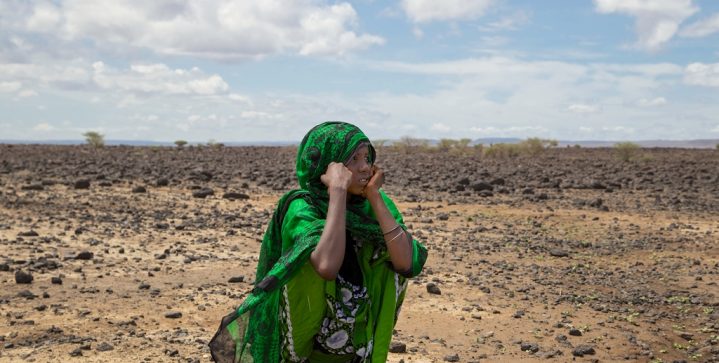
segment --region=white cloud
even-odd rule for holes
[[[491,22],[479,28],[486,31],[512,31],[517,30],[528,23],[531,19],[531,15],[528,11],[518,10],[512,14],[504,17],[496,21]]]
[[[416,23],[421,23],[434,21],[471,20],[481,17],[486,11],[495,1],[493,0],[446,0],[442,1],[428,0],[402,0],[401,5],[407,17]]]
[[[594,129],[590,127],[582,126],[580,128],[579,126],[579,131],[583,132],[584,133],[589,133],[594,131]]]
[[[681,30],[680,35],[687,37],[702,37],[710,35],[714,33],[719,32],[719,12],[710,17],[696,22],[688,25]]]
[[[12,81],[8,82],[0,82],[0,93],[12,93],[17,91],[18,90],[22,87],[22,83],[20,82],[15,81]]]
[[[643,98],[638,101],[637,105],[641,107],[654,107],[666,105],[667,101],[664,97],[655,97],[657,98],[649,99]]]
[[[36,125],[35,125],[32,130],[35,131],[44,132],[48,132],[56,130],[54,129],[56,128],[47,123],[40,123]]]
[[[223,93],[229,89],[229,85],[218,75],[206,75],[196,67],[190,70],[178,69],[172,69],[164,64],[140,64],[132,65],[129,70],[117,70],[107,66],[102,62],[96,62],[92,64],[93,72],[93,80],[101,89],[117,90],[141,93],[184,94],[209,95]]]
[[[617,133],[630,134],[635,132],[635,128],[630,128],[623,126],[613,126],[609,127],[602,127],[602,130],[608,132]]]
[[[33,90],[31,90],[25,89],[27,90],[23,90],[20,92],[18,94],[19,97],[24,98],[36,96],[39,94]]]
[[[580,114],[594,114],[599,112],[600,111],[599,107],[595,105],[581,104],[572,104],[566,109],[569,111]]]
[[[719,63],[710,64],[698,63],[691,63],[685,68],[684,82],[688,84],[695,85],[713,87],[719,87]]]
[[[638,37],[637,46],[643,49],[656,50],[671,39],[677,32],[681,23],[699,10],[696,6],[692,5],[692,0],[594,0],[596,11],[603,14],[620,13],[626,14],[636,18],[635,26]]]
[[[451,129],[451,128],[445,124],[443,123],[435,123],[431,126],[431,130],[434,131],[442,133],[446,133],[452,130]]]
[[[710,132],[715,132],[719,133],[719,125],[716,126],[716,127],[710,130]]]
[[[163,0],[157,1],[66,0],[55,2],[41,2],[33,5],[16,2],[6,6],[19,20],[7,20],[6,26],[35,34],[41,34],[67,41],[93,41],[97,46],[114,49],[118,47],[143,48],[160,54],[185,55],[216,59],[252,59],[274,54],[291,53],[306,55],[341,55],[384,43],[384,39],[376,35],[357,33],[358,17],[352,5],[346,2],[327,4],[314,0],[283,1],[279,0],[236,1],[228,0]]]
[[[470,127],[470,131],[475,133],[482,134],[490,136],[510,136],[525,135],[528,133],[537,132],[541,133],[549,131],[546,128],[537,126],[514,126],[502,128],[500,127],[489,126],[484,128],[482,127]]]

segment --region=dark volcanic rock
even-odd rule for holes
[[[33,277],[31,273],[22,271],[23,270],[17,270],[15,273],[15,280],[17,284],[29,284],[33,281]]]
[[[9,271],[10,269],[9,264],[5,263],[0,263],[0,271]]]
[[[569,255],[570,254],[566,251],[561,249],[553,248],[555,249],[551,249],[549,252],[550,255],[556,257],[568,257]]]
[[[76,255],[75,258],[77,260],[91,260],[94,256],[93,252],[87,251],[83,251]]]
[[[431,294],[441,295],[441,291],[439,287],[434,283],[430,282],[431,283],[427,283],[426,288],[427,292]]]
[[[180,318],[182,317],[182,313],[177,311],[172,311],[165,313],[164,317],[171,319],[175,319]]]
[[[226,199],[234,200],[243,199],[241,200],[249,199],[249,195],[241,193],[235,192],[228,192],[223,194],[223,198]]]
[[[392,341],[389,348],[389,352],[394,353],[406,353],[407,349],[405,343]]]
[[[588,345],[579,345],[573,349],[572,354],[575,356],[581,357],[585,355],[591,355],[595,354],[595,350],[592,346]]]
[[[488,191],[492,191],[493,189],[493,185],[489,183],[485,182],[479,182],[471,185],[470,187],[473,191],[478,192],[487,190]]]
[[[33,230],[29,230],[31,231],[27,231],[18,233],[18,236],[23,237],[36,237],[40,235],[35,231]]]
[[[164,186],[168,186],[169,184],[169,180],[166,178],[161,178],[156,181],[156,186],[160,187]]]
[[[30,191],[39,191],[44,190],[44,188],[42,184],[32,184],[30,185],[25,185],[21,186],[21,190]]]
[[[110,344],[106,342],[101,342],[96,348],[96,350],[102,352],[106,351],[110,351],[114,349],[114,347]]]
[[[230,283],[239,283],[244,282],[244,276],[233,276],[235,277],[231,277],[228,281]]]
[[[87,179],[83,179],[75,181],[74,185],[74,189],[86,189],[90,188],[90,181]]]
[[[459,355],[455,353],[456,354],[448,355],[444,356],[444,361],[449,362],[459,362],[460,360],[460,359]]]
[[[202,189],[194,191],[191,195],[195,198],[205,198],[208,196],[214,195],[214,190],[210,188],[202,188]]]
[[[52,277],[51,279],[51,283],[54,284],[62,284],[62,279],[59,277]]]
[[[146,193],[147,191],[145,187],[143,186],[137,186],[132,189],[132,193]]]
[[[520,349],[523,351],[529,351],[527,352],[535,353],[539,351],[539,345],[535,343],[523,342],[520,345]]]

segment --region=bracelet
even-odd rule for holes
[[[397,229],[401,227],[398,223],[396,226],[389,231],[388,232],[384,232],[383,235],[387,235],[391,233]]]
[[[400,232],[391,239],[385,243],[387,244],[385,245],[388,245],[393,241],[399,237],[400,235],[404,234],[404,232],[406,231],[402,230]]]

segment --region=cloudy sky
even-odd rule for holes
[[[100,131],[109,139],[172,141],[298,141],[311,126],[323,120],[346,120],[360,125],[371,138],[425,137],[429,138],[540,137],[569,140],[626,140],[719,138],[719,3],[715,0],[367,0],[345,1],[301,0],[0,0],[0,139],[32,140],[79,139],[85,130]]]

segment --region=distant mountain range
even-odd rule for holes
[[[719,143],[719,139],[699,139],[695,140],[649,140],[631,141],[643,147],[680,148],[715,148]],[[86,143],[82,140],[0,140],[0,144],[32,144],[79,145]],[[582,147],[611,147],[619,141],[586,140],[558,140],[559,147],[579,145]],[[105,145],[152,146],[160,146],[175,147],[174,142],[168,142],[141,140],[106,140]],[[280,146],[297,145],[299,141],[252,141],[248,142],[217,142],[227,146]],[[481,144],[488,145],[500,143],[517,143],[525,140],[518,138],[480,138],[472,141],[472,145]],[[207,145],[207,142],[188,142],[188,145]],[[439,140],[428,140],[431,145],[437,144]]]

